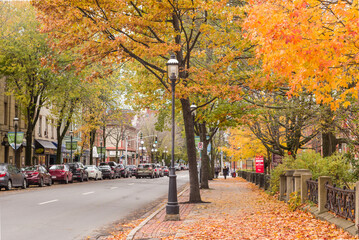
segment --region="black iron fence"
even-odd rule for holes
[[[353,190],[347,189],[344,185],[343,189],[336,187],[335,183],[333,186],[332,186],[327,183],[325,186],[327,197],[327,201],[325,205],[325,208],[333,212],[338,215],[350,220],[354,221],[355,219],[355,189]]]
[[[308,193],[308,199],[316,204],[318,204],[318,182],[319,181],[310,179],[306,181],[307,185],[307,191],[308,189],[307,195]]]
[[[260,187],[261,188],[265,190],[269,189],[270,185],[270,175],[262,174],[264,173],[258,173],[254,172],[242,171],[239,170],[238,172],[238,176],[250,182],[254,183]]]

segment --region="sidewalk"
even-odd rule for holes
[[[239,178],[230,178],[225,179],[221,178],[209,182],[211,189],[201,190],[201,194],[202,200],[210,203],[194,204],[184,204],[188,199],[188,189],[179,197],[181,221],[165,221],[165,208],[160,209],[141,226],[140,225],[144,220],[138,220],[124,227],[123,231],[115,233],[109,239],[126,239],[130,233],[134,234],[132,239],[357,239],[346,232],[327,222],[316,219],[308,212],[299,211],[291,212],[286,204],[277,200],[273,197],[269,196],[256,186]],[[132,230],[137,226],[137,231]]]

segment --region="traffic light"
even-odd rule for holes
[[[155,142],[157,145],[157,135],[155,138]]]

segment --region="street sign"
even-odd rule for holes
[[[203,142],[199,142],[198,145],[198,149],[201,150],[203,149]]]
[[[255,160],[256,168],[256,173],[264,173],[264,157],[262,156],[256,156]]]

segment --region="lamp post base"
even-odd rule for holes
[[[180,221],[180,215],[178,214],[166,214],[165,219],[165,221]]]

